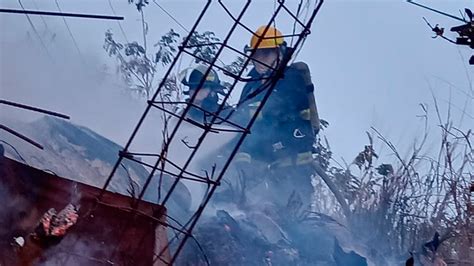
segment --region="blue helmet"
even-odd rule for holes
[[[189,91],[186,92],[186,94],[190,94],[191,91],[197,90],[199,85],[202,80],[204,75],[209,67],[204,65],[200,65],[193,69],[187,81],[185,77],[181,82],[182,84],[189,87]],[[211,68],[203,83],[201,88],[208,88],[217,93],[221,94],[225,94],[225,87],[221,84],[218,76],[216,71]]]

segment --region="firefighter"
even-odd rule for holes
[[[215,70],[211,69],[205,78],[201,88],[199,86],[209,66],[199,65],[191,71],[191,72],[187,81],[185,76],[180,83],[188,87],[188,90],[183,93],[189,96],[188,102],[195,93],[196,95],[193,102],[193,104],[198,107],[192,107],[188,112],[188,116],[193,119],[200,122],[211,120],[209,113],[213,113],[217,111],[219,107],[219,95],[225,95],[227,89],[221,83],[217,73]]]
[[[298,194],[302,201],[304,207],[310,207],[313,190],[311,179],[312,172],[311,167],[313,161],[312,152],[315,135],[319,129],[319,120],[314,99],[312,85],[308,66],[304,63],[296,63],[289,66],[285,66],[283,75],[278,80],[271,94],[257,118],[251,129],[252,134],[248,135],[235,158],[234,162],[243,169],[250,166],[258,161],[267,164],[267,170],[263,174],[268,176],[263,187],[268,193],[258,193],[271,200],[278,205],[286,205],[292,193]],[[282,33],[277,29],[273,27],[262,26],[255,32],[250,41],[250,45],[246,47],[246,52],[251,52],[251,59],[254,67],[249,73],[250,81],[244,86],[237,109],[241,116],[247,115],[250,120],[260,105],[269,85],[275,77],[275,70],[282,64],[287,48]]]

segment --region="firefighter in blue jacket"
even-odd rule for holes
[[[276,204],[285,205],[291,194],[295,193],[299,195],[305,207],[310,207],[313,190],[311,179],[312,172],[311,165],[313,161],[312,152],[315,136],[319,128],[319,123],[308,66],[304,63],[295,63],[285,67],[284,74],[277,82],[271,94],[257,118],[251,129],[251,133],[245,140],[234,160],[235,164],[251,164],[256,161],[263,162],[268,166],[266,181],[272,184],[264,186],[269,190],[267,194]],[[266,26],[262,26],[254,34],[246,51],[253,51],[252,60],[254,67],[249,74],[251,81],[247,83],[243,89],[239,102],[237,112],[242,116],[248,116],[248,121],[261,103],[274,71],[279,65],[286,50],[286,44],[280,30],[270,26],[265,33]]]
[[[189,96],[188,102],[192,96],[196,93],[193,103],[193,105],[188,112],[188,117],[198,122],[203,123],[212,119],[211,113],[217,112],[219,105],[219,95],[224,96],[227,92],[227,88],[223,86],[216,71],[212,69],[210,69],[203,82],[201,88],[199,86],[209,66],[199,65],[192,70],[187,80],[185,76],[181,81],[182,84],[188,87],[188,90],[183,93]],[[227,109],[221,112],[221,116],[226,115],[228,111]]]

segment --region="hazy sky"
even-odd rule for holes
[[[401,1],[352,1],[326,1],[313,24],[312,32],[297,60],[307,62],[311,69],[316,87],[315,95],[321,117],[331,124],[325,132],[337,159],[342,156],[350,162],[368,141],[365,132],[374,126],[402,149],[407,149],[414,139],[415,134],[422,126],[420,103],[426,103],[430,112],[430,134],[439,134],[430,87],[437,99],[444,116],[450,101],[455,125],[465,129],[474,127],[473,88],[468,84],[473,75],[474,66],[466,65],[472,52],[466,47],[458,47],[439,39],[431,39],[432,33],[421,17],[426,17],[433,25],[438,23],[448,29],[461,23]],[[24,15],[0,14],[1,49],[0,80],[1,98],[27,103],[70,114],[73,122],[88,126],[123,145],[143,108],[142,102],[124,95],[113,77],[102,77],[97,71],[107,64],[110,74],[114,74],[114,66],[102,48],[105,30],[111,29],[118,40],[123,40],[117,22],[68,18],[67,22],[82,54],[81,58],[61,18],[30,16],[46,45],[50,56],[45,52]],[[152,1],[145,9],[145,18],[149,25],[148,46],[155,44],[160,36],[171,28],[184,35],[184,31]],[[204,1],[156,1],[189,30]],[[122,24],[128,39],[142,42],[140,17],[134,6],[128,4],[126,0],[111,1],[117,14],[126,17]],[[64,12],[113,14],[107,0],[57,0]],[[232,22],[215,2],[198,30],[212,30],[222,39]],[[252,1],[251,11],[243,18],[251,29],[267,23],[274,1]],[[474,8],[472,1],[419,1],[452,14],[460,15],[458,9]],[[24,8],[57,11],[55,0],[22,0]],[[251,36],[240,28],[229,44],[241,49]],[[277,26],[287,33],[292,27],[287,17],[277,19]],[[10,108],[0,108],[2,119],[22,115]],[[17,0],[0,0],[1,8],[20,8]],[[225,1],[235,13],[242,5],[243,1]],[[296,1],[286,1],[294,8]],[[234,55],[228,54],[225,58],[232,59]],[[449,37],[455,35],[446,30]]]

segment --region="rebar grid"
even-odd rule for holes
[[[248,54],[241,52],[227,43],[233,35],[237,27],[241,27],[253,35],[252,30],[241,22],[250,5],[251,0],[244,1],[238,15],[233,15],[222,0],[218,0],[219,5],[231,19],[233,23],[222,42],[210,42],[199,46],[218,45],[218,49],[214,57],[209,61],[199,57],[188,51],[196,45],[188,45],[190,39],[210,7],[212,0],[208,0],[204,6],[190,32],[179,47],[177,54],[174,58],[164,76],[133,131],[123,150],[119,152],[119,157],[106,181],[98,198],[100,200],[123,160],[130,160],[138,163],[151,170],[140,192],[131,205],[131,210],[137,210],[138,205],[145,194],[156,172],[167,174],[175,179],[162,200],[156,203],[166,206],[181,179],[207,184],[207,190],[201,202],[189,220],[179,228],[168,223],[165,225],[175,229],[175,235],[163,249],[157,254],[155,259],[163,261],[162,256],[176,240],[181,240],[171,255],[171,259],[167,264],[172,265],[184,246],[188,238],[192,236],[192,232],[210,199],[219,185],[225,173],[244,140],[272,92],[273,88],[282,77],[286,67],[303,41],[310,32],[310,28],[316,15],[323,4],[323,0],[316,0],[310,17],[307,22],[302,22],[285,4],[285,0],[279,0],[275,9],[269,20],[265,29],[261,35],[264,36],[279,14],[286,11],[294,20],[288,23],[297,23],[303,27],[302,32],[283,35],[287,37],[297,37],[295,44],[289,48],[280,60],[280,64],[272,68],[273,72],[271,76],[265,79],[259,93],[264,93],[262,101],[246,126],[238,125],[221,116],[221,112],[225,109],[225,104],[239,81],[246,81],[244,71],[250,63],[255,50],[253,50]],[[216,112],[211,112],[201,109],[210,120],[200,123],[188,117],[188,112],[193,108],[200,108],[193,103],[198,93],[193,93],[187,102],[157,100],[180,57],[187,55],[191,56],[202,61],[208,65],[197,87],[197,92],[202,88],[205,82],[205,78],[213,68],[219,69],[232,78],[233,82]],[[232,149],[221,169],[216,174],[214,166],[211,174],[199,175],[191,172],[187,169],[193,161],[203,142],[207,138],[209,133],[219,133],[222,132],[234,132],[240,134],[237,142]],[[142,127],[146,117],[150,115],[152,108],[156,109],[178,119],[171,131],[165,138],[159,152],[155,153],[131,152],[129,150],[137,134]],[[179,141],[175,135],[184,122],[202,130],[197,142],[193,147],[187,147],[192,151],[182,167],[167,158],[169,148],[173,141]],[[228,71],[215,64],[225,47],[244,57],[245,61],[237,74]],[[167,110],[164,106],[168,104],[184,104],[185,108],[180,115]],[[149,164],[134,157],[136,156],[152,157],[157,159],[154,164]],[[221,124],[227,124],[236,127],[235,131],[215,126]],[[164,168],[167,163],[179,171],[175,173]],[[124,228],[130,227],[130,221],[123,221]],[[257,47],[265,38],[259,38],[256,44]]]

